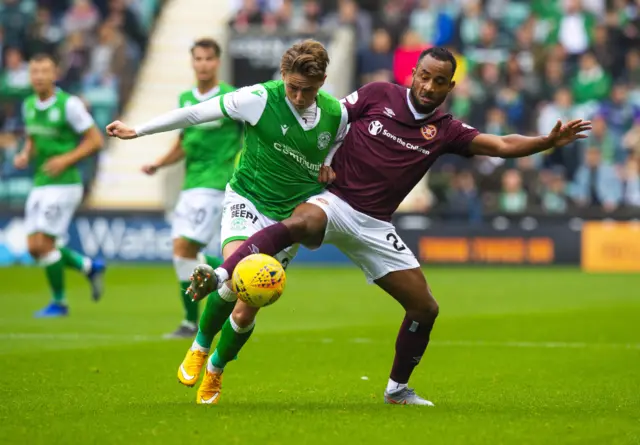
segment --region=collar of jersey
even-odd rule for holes
[[[285,97],[285,101],[301,127],[305,131],[309,131],[315,128],[318,124],[320,120],[321,113],[321,109],[317,105],[317,101],[315,102],[309,107],[304,111],[306,111],[313,107],[317,107],[317,109],[314,123],[308,128],[302,119],[301,115],[290,101],[289,99]]]
[[[221,86],[217,85],[215,87],[203,94],[199,92],[198,88],[196,87],[193,88],[192,93],[197,100],[201,102],[205,101],[215,96],[220,91],[220,87]]]
[[[38,98],[36,98],[35,108],[36,107],[40,111],[48,109],[50,107],[56,102],[57,99],[57,95],[58,89],[54,90],[54,94],[49,98],[44,101],[42,101]]]
[[[410,110],[414,116],[415,120],[422,120],[427,118],[431,116],[435,113],[437,109],[427,114],[422,114],[417,111],[414,107],[411,101],[410,96],[410,89],[406,89],[406,99]]]

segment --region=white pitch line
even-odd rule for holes
[[[440,347],[494,347],[517,348],[564,349],[615,349],[640,350],[640,343],[602,343],[549,341],[545,342],[521,341],[494,341],[472,340],[434,340],[429,344]],[[143,342],[164,341],[161,335],[149,335],[70,333],[0,333],[0,340],[40,340],[63,341],[98,341],[134,343]],[[313,343],[332,344],[344,342],[344,340],[329,338],[322,338],[316,341],[310,341],[306,339],[296,339],[295,343]],[[349,338],[345,342],[358,344],[373,344],[380,343],[370,338],[359,338]],[[259,342],[270,341],[269,336],[261,336],[254,339]]]
[[[41,340],[64,341],[83,341],[88,340],[101,341],[113,341],[138,342],[162,340],[162,336],[134,335],[92,334],[70,333],[0,333],[0,340]]]

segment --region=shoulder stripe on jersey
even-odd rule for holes
[[[225,117],[230,118],[231,118],[228,113],[225,107],[224,103],[224,99],[225,95],[223,94],[224,95],[220,95],[220,97],[219,101],[221,110]]]

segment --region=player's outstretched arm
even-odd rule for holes
[[[121,139],[131,139],[141,136],[185,128],[191,126],[220,119],[226,116],[237,121],[242,121],[255,126],[266,107],[267,93],[262,84],[240,89],[192,106],[180,108],[167,113],[135,128],[118,121],[113,122],[106,127],[107,134],[112,137],[117,137]]]
[[[145,165],[142,168],[142,172],[148,175],[152,175],[156,173],[159,169],[176,163],[181,160],[185,157],[185,153],[182,147],[182,138],[178,138],[175,142],[169,151],[154,163]]]
[[[206,122],[218,120],[224,117],[219,100],[215,99],[187,107],[179,108],[159,116],[141,125],[135,127],[131,127],[120,121],[114,121],[106,127],[107,134],[111,137],[116,137],[122,139],[133,139],[137,137],[180,129],[196,125]]]
[[[561,147],[579,139],[583,139],[588,137],[587,132],[591,130],[591,122],[580,119],[576,119],[564,124],[559,119],[549,134],[545,136],[529,137],[517,134],[499,136],[488,134],[480,134],[473,139],[470,145],[470,154],[507,158],[514,158],[527,156],[553,148]]]

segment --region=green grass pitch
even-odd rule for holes
[[[573,269],[529,269],[435,268],[425,271],[442,309],[428,351],[410,383],[420,394],[436,403],[434,408],[383,405],[382,396],[393,357],[395,336],[403,314],[399,306],[352,268],[290,268],[287,292],[277,304],[262,311],[256,332],[238,360],[228,365],[219,406],[196,406],[194,390],[179,385],[175,374],[190,342],[161,340],[160,335],[176,327],[181,315],[173,270],[168,267],[113,266],[107,276],[107,295],[98,305],[90,301],[87,285],[80,276],[67,273],[71,316],[62,320],[34,320],[31,314],[47,302],[44,274],[36,268],[0,268],[0,395],[0,444],[332,444],[424,443],[429,444],[640,444],[640,275],[588,275]]]

